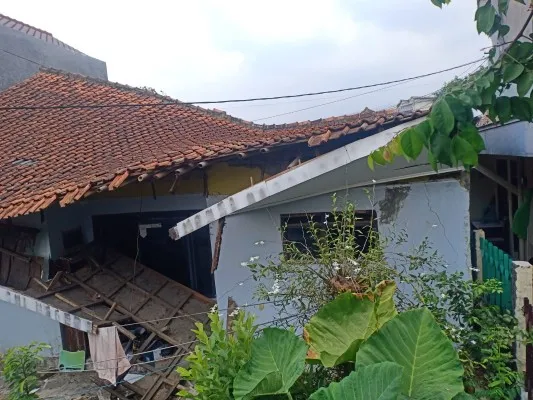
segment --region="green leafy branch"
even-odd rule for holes
[[[436,171],[439,165],[456,166],[462,165],[468,169],[478,164],[478,154],[486,148],[477,126],[474,112],[488,116],[492,122],[503,124],[513,120],[531,122],[533,118],[533,98],[531,92],[533,85],[533,34],[527,37],[523,34],[533,18],[533,10],[531,10],[523,26],[508,47],[495,59],[498,46],[493,46],[488,55],[491,65],[478,71],[465,79],[456,79],[442,90],[425,121],[402,132],[388,144],[373,152],[368,159],[369,166],[372,170],[376,164],[383,165],[390,163],[398,156],[402,156],[409,160],[417,159],[423,151],[427,150],[428,160]],[[480,1],[475,16],[478,32],[491,36],[496,35],[501,39],[510,32],[509,26],[504,24],[503,20],[509,8],[509,0],[499,0],[497,10],[489,0]],[[451,0],[430,0],[438,7],[449,4]],[[512,88],[516,88],[516,96],[512,94]],[[511,0],[523,4],[524,0]]]

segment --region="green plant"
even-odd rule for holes
[[[525,338],[525,333],[520,330],[516,319],[508,312],[502,310],[498,307],[486,304],[485,299],[492,294],[502,292],[501,282],[490,280],[480,282],[467,279],[460,273],[448,274],[444,269],[432,268],[426,266],[400,271],[400,279],[413,290],[409,298],[404,297],[400,298],[400,308],[409,309],[427,307],[432,313],[445,333],[456,346],[465,371],[465,385],[480,398],[497,399],[513,399],[520,392],[523,377],[516,370],[513,353],[513,346],[516,340]]]
[[[310,239],[303,247],[301,243],[285,242],[283,253],[275,256],[264,262],[246,263],[258,285],[255,297],[260,301],[274,301],[281,316],[296,315],[289,322],[299,328],[303,327],[318,308],[322,307],[342,292],[361,293],[373,292],[380,282],[396,278],[398,265],[438,264],[440,260],[435,253],[430,252],[426,240],[407,253],[400,250],[407,240],[405,232],[392,233],[385,239],[376,230],[369,227],[361,227],[354,203],[344,199],[340,200],[333,194],[331,212],[327,214],[324,222],[317,222],[309,215],[307,226],[301,226]]]
[[[179,392],[180,397],[193,398],[199,400],[226,399],[233,399],[233,380],[243,366],[250,358],[253,338],[256,331],[254,324],[254,317],[242,311],[233,312],[235,317],[227,332],[224,327],[216,308],[209,314],[210,325],[209,326],[210,332],[206,332],[203,324],[196,323],[197,330],[193,330],[198,341],[193,353],[187,357],[188,368],[178,367],[177,371],[182,377],[191,381],[194,385],[194,391],[183,390]]]
[[[355,371],[340,381],[331,383],[327,388],[319,388],[309,399],[339,399],[348,400],[397,399],[403,396],[413,399],[436,399],[449,400],[464,393],[462,365],[452,343],[441,330],[431,312],[424,308],[403,312],[393,317],[378,328],[379,324],[372,324],[374,331],[354,350],[350,344],[345,342],[347,335],[353,327],[352,320],[353,310],[361,310],[361,304],[368,305],[368,299],[345,292],[334,301],[334,306],[326,305],[326,313],[321,313],[321,319],[329,314],[336,323],[327,334],[330,340],[343,342],[348,351],[342,361],[355,365]],[[308,346],[291,331],[277,328],[268,328],[254,341],[251,359],[240,371],[235,378],[235,400],[249,400],[276,395],[292,399],[292,387],[304,370]],[[329,357],[319,357],[314,360],[330,365],[331,361]],[[375,316],[369,320],[376,321],[379,307],[372,307]],[[354,298],[353,302],[346,302],[348,295]],[[313,339],[309,336],[305,339],[313,345]],[[308,325],[318,324],[313,318]],[[314,331],[307,326],[307,331]]]
[[[455,80],[446,85],[444,89],[438,92],[438,97],[427,120],[418,125],[405,130],[389,143],[371,154],[368,159],[369,167],[374,169],[374,164],[383,165],[392,162],[398,155],[410,160],[418,158],[423,149],[427,150],[428,158],[434,169],[440,164],[451,166],[462,164],[467,168],[478,165],[478,154],[485,149],[484,142],[475,123],[473,110],[489,116],[493,122],[502,124],[514,120],[531,122],[533,118],[533,98],[530,92],[533,85],[533,35],[524,35],[525,29],[531,24],[533,9],[530,9],[522,28],[512,40],[504,43],[507,47],[498,52],[499,45],[492,47],[488,54],[491,64],[466,78]],[[490,37],[494,35],[499,39],[505,39],[511,28],[503,23],[512,0],[479,0],[475,17],[478,33],[483,33]],[[449,4],[452,0],[430,0],[438,7]],[[516,95],[507,90],[516,86]],[[526,4],[525,0],[513,0],[519,3]]]
[[[2,360],[3,368],[3,374],[7,385],[9,389],[9,400],[28,400],[38,398],[36,392],[39,386],[39,381],[37,375],[37,369],[39,365],[44,359],[39,354],[44,350],[51,347],[43,343],[32,343],[27,346],[14,347],[8,350]]]
[[[304,341],[296,336],[293,332],[276,328],[266,328],[260,337],[253,341],[251,358],[235,377],[234,386],[234,392],[235,400],[247,400],[265,396],[282,395],[292,399],[290,390],[298,378],[303,373],[305,366],[305,358],[308,348]]]

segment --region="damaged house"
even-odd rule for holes
[[[92,345],[110,327],[119,334],[122,350],[107,346],[105,354],[129,354],[130,371],[119,389],[143,398],[165,398],[181,384],[174,367],[193,349],[193,323],[206,321],[208,310],[217,302],[225,309],[231,296],[239,305],[252,300],[253,286],[241,283],[249,272],[239,265],[254,252],[253,241],[269,241],[262,251],[277,252],[282,240],[275,221],[301,212],[328,212],[330,192],[347,187],[357,197],[359,188],[377,182],[379,230],[417,215],[418,223],[408,226],[416,241],[451,201],[464,205],[464,215],[442,219],[437,235],[447,234],[453,241],[435,239],[451,265],[467,266],[468,192],[458,170],[442,170],[438,177],[424,162],[413,166],[406,163],[371,173],[366,164],[365,155],[398,132],[423,118],[428,110],[365,110],[358,114],[310,122],[268,126],[252,124],[221,113],[192,106],[150,92],[55,70],[45,69],[0,93],[0,136],[2,140],[0,202],[0,349],[36,341],[52,344],[51,355],[81,351],[94,362],[83,368],[99,370],[98,365],[105,360]],[[275,311],[268,307],[258,312],[260,321],[267,321]],[[226,215],[226,227],[222,233],[223,224],[215,222]],[[362,211],[370,208],[361,200]],[[319,178],[310,185],[304,180]],[[123,370],[115,367],[116,378]]]
[[[240,265],[251,257],[265,258],[283,252],[283,240],[306,240],[302,230],[302,216],[312,214],[320,221],[331,208],[331,194],[341,192],[356,203],[365,223],[375,216],[380,233],[405,228],[409,234],[408,248],[428,236],[451,269],[470,273],[471,192],[469,175],[455,167],[434,172],[424,159],[411,163],[402,160],[371,172],[366,157],[405,128],[424,120],[432,99],[418,98],[401,102],[398,108],[376,111],[367,109],[353,115],[282,125],[259,125],[228,116],[223,112],[195,107],[149,91],[108,82],[103,75],[69,69],[69,65],[53,65],[81,75],[44,67],[11,82],[0,94],[0,171],[0,351],[34,341],[51,344],[50,356],[81,353],[81,361],[59,360],[59,368],[96,370],[107,383],[122,382],[118,387],[105,386],[119,398],[165,399],[182,384],[175,368],[194,347],[194,323],[207,321],[207,313],[216,302],[223,309],[254,302],[255,284],[248,269]],[[268,323],[278,314],[274,306],[251,308],[258,315],[258,323]],[[372,188],[374,195],[371,202],[363,189]],[[110,363],[106,362],[125,359],[128,364]],[[277,228],[286,224],[286,237]]]

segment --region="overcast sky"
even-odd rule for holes
[[[110,80],[136,86],[149,86],[180,100],[188,101],[269,96],[343,88],[399,79],[443,69],[475,60],[483,56],[482,48],[489,45],[488,39],[477,35],[473,18],[476,0],[457,0],[441,11],[428,0],[176,0],[171,1],[109,0],[74,1],[70,0],[3,0],[0,6],[1,13],[48,31],[56,37],[83,52],[106,62]],[[455,71],[366,94],[370,89],[339,94],[284,101],[269,101],[247,104],[216,106],[233,115],[260,123],[288,122],[354,113],[367,106],[376,110],[394,105],[402,98],[430,93],[455,76],[471,71],[475,68],[463,68]],[[290,112],[290,114],[271,118],[267,117]],[[314,107],[331,101],[337,101],[332,104]]]

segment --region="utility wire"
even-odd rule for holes
[[[288,95],[239,99],[203,101],[196,101],[186,102],[176,101],[152,103],[136,103],[102,104],[71,104],[51,106],[8,106],[0,107],[0,111],[17,110],[42,110],[65,109],[90,109],[113,108],[128,108],[169,106],[174,105],[216,104],[235,103],[249,102],[269,100],[274,100],[303,97],[351,91],[362,89],[382,86],[386,86],[392,84],[410,81],[439,74],[457,69],[477,63],[483,59],[479,59],[467,63],[441,70],[412,77],[389,81],[353,87],[316,92],[312,92]]]
[[[407,83],[404,81],[388,86],[374,90],[361,93],[351,96],[342,98],[312,106],[304,108],[282,113],[266,117],[264,117],[253,120],[255,122],[287,115],[288,115],[328,105],[333,104],[347,100],[365,95],[382,91],[388,90],[394,87]],[[486,61],[486,57],[473,63],[469,64],[470,66],[466,71],[460,74],[461,75],[465,74],[478,62]]]

